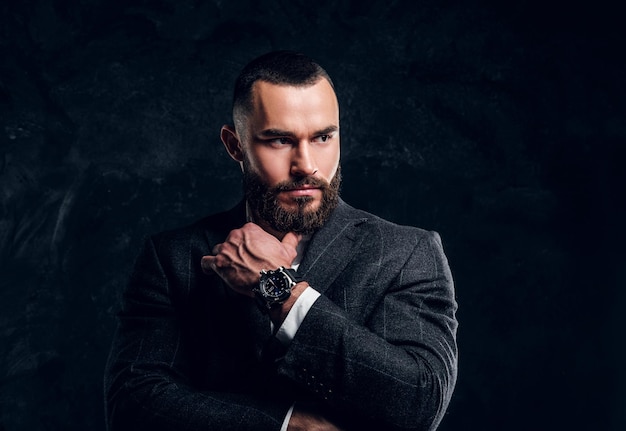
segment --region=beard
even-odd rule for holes
[[[254,215],[259,217],[276,231],[284,233],[291,232],[307,235],[312,233],[324,225],[338,204],[339,200],[339,191],[341,183],[341,170],[339,166],[330,183],[322,179],[311,177],[305,177],[291,181],[285,181],[271,187],[264,182],[259,175],[252,171],[248,163],[244,159],[243,185],[245,194],[248,204]],[[279,193],[300,187],[306,185],[316,187],[320,189],[322,196],[318,209],[308,208],[315,198],[308,196],[303,196],[292,198],[296,205],[296,209],[288,209],[283,207],[278,198]]]

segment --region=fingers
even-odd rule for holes
[[[206,255],[201,258],[201,265],[203,272],[209,274],[212,272],[217,272],[225,266],[229,266],[232,262],[224,252],[226,248],[225,244],[222,243],[215,245],[212,249],[211,255]]]
[[[202,269],[205,274],[209,274],[215,271],[215,263],[216,257],[214,256],[203,256],[201,260],[201,265]]]
[[[231,231],[223,243],[215,244],[211,250],[211,255],[204,256],[201,260],[202,271],[207,274],[216,273],[230,285],[242,288],[248,287],[258,282],[259,272],[263,269],[274,269],[280,266],[289,267],[297,255],[297,246],[302,236],[291,232],[286,234],[281,241],[253,223],[248,223],[242,227]]]
[[[284,246],[285,245],[289,246],[296,250],[298,244],[303,236],[300,235],[292,232],[288,232],[283,238],[281,242]]]

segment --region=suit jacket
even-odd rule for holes
[[[427,430],[436,429],[450,400],[457,375],[456,308],[451,275],[438,234],[412,227],[398,226],[341,202],[325,226],[314,234],[297,273],[321,294],[309,312],[286,350],[271,334],[268,316],[260,312],[253,300],[231,291],[216,274],[204,275],[200,265],[201,257],[210,253],[215,244],[223,242],[230,231],[246,223],[243,203],[230,211],[210,216],[186,228],[159,234],[147,240],[124,295],[124,301],[105,376],[108,427],[112,430],[279,430],[293,401],[319,411],[346,429]]]

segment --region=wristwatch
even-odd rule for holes
[[[253,289],[259,305],[263,311],[268,311],[274,307],[283,303],[291,296],[291,290],[300,280],[295,270],[283,267],[273,270],[261,270],[259,285]]]

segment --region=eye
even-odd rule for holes
[[[289,138],[276,138],[274,139],[269,140],[265,141],[270,145],[275,147],[279,147],[292,144]]]
[[[328,134],[324,134],[318,136],[313,139],[313,142],[321,143],[325,143],[326,142],[332,138],[332,135]]]

